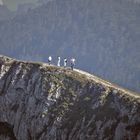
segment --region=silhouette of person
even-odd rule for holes
[[[52,59],[52,58],[50,55],[48,58],[48,62],[50,66]]]
[[[73,58],[70,60],[71,64],[71,68],[73,71],[75,64],[75,58]]]
[[[67,65],[67,58],[64,58],[64,67],[68,66]]]
[[[61,58],[58,56],[57,66],[61,67],[60,66]]]

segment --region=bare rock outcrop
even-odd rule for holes
[[[139,96],[109,84],[108,85],[103,82],[91,77],[79,72],[53,66],[48,66],[47,64],[41,63],[18,61],[4,56],[0,56],[0,140],[140,140],[140,98]]]

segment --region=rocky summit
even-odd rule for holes
[[[38,62],[28,62],[15,60],[4,56],[0,56],[0,140],[140,140],[140,97],[139,95],[103,80],[95,76],[76,69],[73,71],[68,68],[59,67]]]

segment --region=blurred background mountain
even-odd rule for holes
[[[14,12],[12,12],[4,5],[0,5],[0,21],[5,20],[12,18],[13,18],[14,14]]]
[[[54,58],[54,64],[58,55],[62,57],[75,57],[76,61],[77,67],[92,73],[110,81],[135,91],[140,92],[140,15],[139,17],[140,9],[140,1],[138,0],[133,1],[129,0],[58,0],[44,0],[34,1],[30,0],[26,1],[12,0],[4,0],[0,7],[0,53],[12,57],[25,60],[42,61],[47,61],[47,57],[51,54]]]

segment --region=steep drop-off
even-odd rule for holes
[[[68,68],[66,69],[48,65],[43,63],[27,62],[18,61],[4,56],[0,56],[0,140],[75,140],[140,140],[140,97],[133,93],[118,87],[89,74],[86,74],[77,70],[72,71]]]

